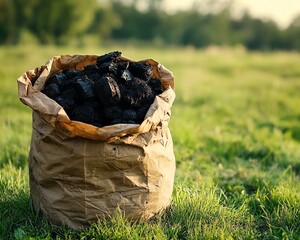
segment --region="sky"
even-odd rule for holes
[[[253,17],[257,17],[271,19],[277,22],[279,26],[283,27],[287,27],[290,23],[296,16],[300,14],[300,0],[234,0],[234,8],[237,12],[243,9],[247,9]],[[170,11],[174,11],[178,9],[189,9],[194,1],[195,0],[165,0],[166,7],[170,9]]]

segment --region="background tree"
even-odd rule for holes
[[[23,0],[0,0],[0,43],[6,43],[13,44],[18,43],[21,33],[27,26],[28,20],[32,15],[32,7],[36,1],[36,0],[29,1],[28,3]]]
[[[42,44],[52,43],[59,44],[66,44],[75,39],[79,42],[88,35],[93,35],[102,41],[110,41],[114,40],[121,41],[140,41],[152,44],[156,43],[172,45],[191,45],[199,48],[211,45],[242,45],[251,50],[300,50],[300,17],[296,18],[287,29],[282,29],[273,21],[254,18],[246,11],[240,18],[234,18],[232,13],[233,1],[207,0],[195,0],[192,8],[184,11],[180,11],[170,14],[163,6],[163,0],[72,0],[32,0],[28,1],[22,0],[0,0],[0,44],[18,44],[23,32],[29,32]]]
[[[100,40],[106,40],[110,39],[112,35],[112,31],[117,28],[121,27],[122,21],[121,23],[121,19],[114,9],[110,6],[102,7],[104,6],[100,6],[96,9],[94,18],[87,31],[88,34],[95,34],[98,38]]]
[[[15,31],[15,20],[14,16],[15,14],[15,10],[11,1],[7,0],[0,0],[0,43],[12,43],[14,39],[16,34]]]
[[[146,1],[144,7],[144,11],[138,10],[138,1],[132,1],[132,4],[128,5],[118,1],[114,1],[113,8],[118,16],[120,16],[121,24],[118,28],[113,30],[113,35],[112,33],[113,38],[122,39],[137,39],[145,41],[150,41],[154,39],[158,34],[158,29],[161,23],[160,19],[159,8],[159,1]]]
[[[31,30],[38,38],[42,43],[48,43],[53,42],[57,44],[66,43],[70,38],[74,37],[80,37],[85,31],[87,27],[92,21],[94,19],[95,11],[98,6],[94,0],[87,0],[83,1],[77,0],[58,0],[44,1],[40,0],[33,6],[34,18],[30,18],[29,27]]]
[[[295,17],[295,18],[290,25],[286,30],[284,35],[285,39],[286,47],[291,50],[294,49],[300,51],[300,13],[299,15]]]

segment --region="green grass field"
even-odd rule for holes
[[[300,67],[300,53],[250,53],[237,49],[212,49],[201,50],[169,48],[159,49],[115,45],[106,47],[82,48],[78,49],[71,47],[60,48],[49,46],[40,47],[34,46],[0,47],[0,219],[0,239],[199,239],[300,239]],[[28,154],[30,146],[31,128],[31,110],[18,100],[16,80],[24,71],[42,65],[54,55],[69,54],[103,54],[112,50],[122,51],[124,56],[139,60],[152,57],[174,72],[177,98],[173,107],[170,128],[173,136],[177,167],[172,205],[163,217],[141,224],[128,222],[120,216],[115,216],[112,220],[99,222],[78,232],[62,227],[51,226],[47,221],[41,219],[32,211],[29,196],[28,169]]]

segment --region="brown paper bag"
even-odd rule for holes
[[[40,212],[54,224],[65,224],[74,229],[78,229],[83,226],[104,218],[112,216],[119,210],[127,219],[144,221],[164,211],[171,201],[175,170],[175,161],[172,138],[168,126],[170,118],[170,109],[175,98],[174,87],[174,79],[172,73],[154,60],[145,60],[153,66],[153,75],[159,79],[165,91],[156,97],[141,124],[119,124],[98,128],[89,124],[70,120],[62,107],[53,100],[44,95],[41,91],[49,76],[65,69],[82,69],[86,65],[95,63],[98,56],[94,55],[55,56],[44,65],[33,70],[28,71],[18,78],[18,90],[20,100],[33,109],[32,138],[31,142],[29,170],[30,176],[30,192],[33,205],[35,210]],[[123,57],[123,60],[133,61]]]

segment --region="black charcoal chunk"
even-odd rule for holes
[[[98,72],[99,69],[97,65],[95,64],[89,64],[91,65],[86,65],[84,68],[84,73],[86,74],[90,74]]]
[[[94,86],[94,82],[90,81],[87,77],[80,77],[82,78],[77,78],[75,81],[75,87],[77,91],[79,97],[82,102],[85,99],[87,99],[95,97]]]
[[[120,79],[125,81],[127,82],[132,80],[133,78],[133,76],[131,72],[127,69],[121,72],[121,74]]]
[[[84,102],[84,104],[88,105],[93,109],[95,113],[94,113],[96,117],[95,122],[101,123],[103,126],[104,122],[105,119],[104,118],[103,107],[100,102],[95,99],[89,99]]]
[[[63,72],[68,78],[72,78],[79,77],[84,75],[83,71],[75,69],[69,69],[67,70],[63,70]]]
[[[95,122],[91,123],[91,124],[99,128],[103,127],[104,125],[104,123],[102,122]]]
[[[71,79],[67,79],[62,87],[63,91],[73,88],[75,89],[76,82],[74,78],[69,78]]]
[[[99,125],[102,121],[101,114],[100,116],[99,112],[94,109],[92,105],[87,102],[87,103],[82,104],[75,107],[72,111],[69,116],[71,119],[72,120],[78,121],[91,124],[95,123],[99,123]]]
[[[70,111],[75,107],[75,105],[72,99],[64,99],[61,97],[59,97],[54,100],[65,110],[68,115],[69,115]]]
[[[135,110],[131,109],[126,109],[124,111],[123,110],[122,119],[126,121],[126,122],[131,121],[136,121],[137,119],[137,112]]]
[[[118,119],[113,119],[113,120],[109,122],[109,126],[110,125],[116,124],[125,123],[121,118],[116,118]]]
[[[146,114],[149,109],[149,106],[145,106],[141,107],[136,110],[137,114],[137,120],[140,124],[144,119]]]
[[[99,71],[101,74],[110,73],[115,74],[113,75],[118,75],[118,65],[116,63],[112,62],[106,62],[100,65],[99,66]]]
[[[46,86],[51,84],[54,83],[58,85],[60,87],[64,86],[66,81],[68,77],[63,73],[56,73],[49,77],[46,83]]]
[[[151,65],[147,63],[134,62],[129,65],[129,69],[135,77],[139,78],[146,81],[150,80],[152,76],[152,67]]]
[[[100,65],[106,62],[108,62],[115,61],[119,59],[122,53],[118,51],[113,51],[115,52],[111,52],[98,57],[96,62],[98,66],[99,65]]]
[[[95,99],[96,98],[93,98],[85,100],[84,104],[87,104],[91,106],[95,111],[99,112],[99,114],[103,114],[102,111],[103,107],[100,102]]]
[[[95,73],[87,74],[86,76],[90,81],[95,82],[99,80],[102,76],[98,71],[97,73]]]
[[[122,114],[122,109],[120,107],[116,106],[110,106],[112,107],[108,107],[104,109],[104,115],[106,119],[110,121],[114,119],[120,118]]]
[[[53,99],[60,95],[60,90],[59,86],[55,83],[50,83],[52,84],[48,84],[42,91],[44,94]]]
[[[57,73],[53,75],[47,80],[46,85],[53,83],[57,84],[59,87],[61,91],[68,89],[73,87],[74,82],[72,81],[73,79],[68,77],[67,75],[61,72],[62,73]]]
[[[120,85],[120,89],[122,100],[122,104],[126,105],[124,106],[134,107],[138,108],[144,105],[148,105],[152,103],[154,100],[155,96],[152,90],[146,82],[142,80],[137,78],[134,78],[130,81]]]
[[[115,80],[116,82],[116,76],[114,74],[110,73],[104,73],[106,74],[102,74],[101,77],[109,77]]]
[[[118,67],[119,71],[125,70],[128,69],[130,63],[128,62],[130,61],[124,61],[122,62],[118,62]]]
[[[63,91],[61,95],[55,99],[54,100],[63,107],[66,112],[68,113],[77,105],[77,101],[78,97],[76,90],[73,88],[71,88],[64,91]]]
[[[119,103],[121,98],[120,94],[120,90],[118,85],[114,79],[108,76],[105,76],[95,83],[95,89],[96,95],[97,97],[104,106],[109,106],[114,105]]]
[[[131,124],[137,124],[137,122],[132,120],[128,120],[124,123]]]
[[[156,95],[158,95],[162,93],[163,91],[163,89],[159,79],[156,79],[154,78],[150,80],[149,83],[148,83],[152,90],[155,94]]]

